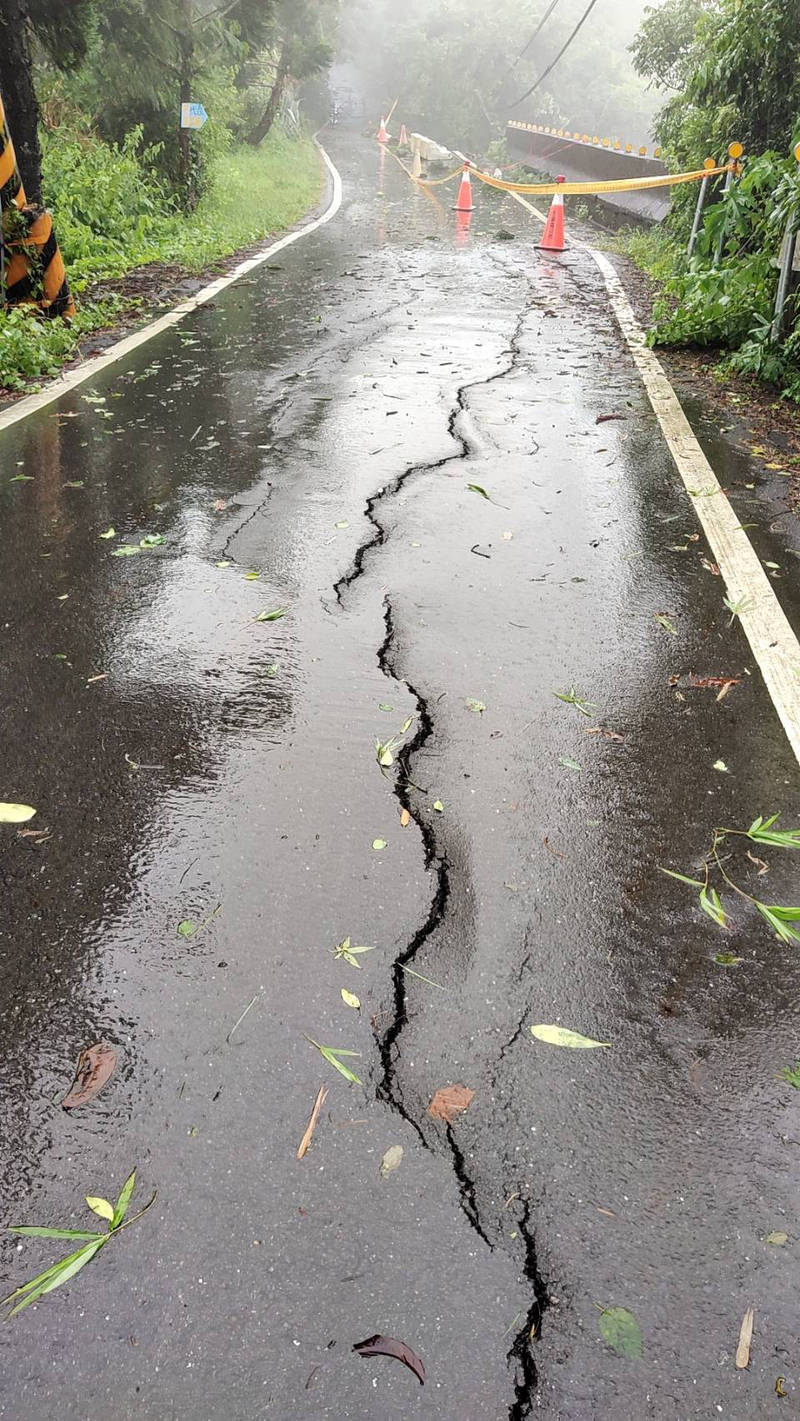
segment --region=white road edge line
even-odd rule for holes
[[[663,435],[723,579],[730,603],[743,607],[738,616],[795,757],[800,761],[800,643],[779,603],[774,587],[696,438],[678,398],[633,311],[616,270],[605,255],[581,241],[574,242],[594,259],[604,280],[612,310],[637,367]],[[513,195],[542,221],[546,217],[517,194]]]
[[[604,279],[612,309],[638,369],[665,440],[723,578],[731,604],[740,606],[739,619],[796,759],[800,760],[800,644],[779,602],[772,585],[740,521],[695,436],[684,411],[656,355],[652,351],[628,301],[620,279],[608,257],[587,246]]]
[[[333,187],[330,205],[321,216],[286,235],[239,264],[227,274],[215,280],[159,318],[119,341],[100,354],[89,359],[58,377],[41,392],[22,398],[0,413],[0,431],[13,425],[61,398],[64,394],[89,380],[162,332],[176,325],[186,316],[215,297],[242,277],[288,246],[319,229],[336,215],[342,203],[342,185],[341,176],[325,150],[315,137],[314,142],[332,179]]]

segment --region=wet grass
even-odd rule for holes
[[[113,241],[95,235],[73,210],[59,211],[58,202],[53,203],[56,225],[72,288],[79,293],[76,318],[69,328],[63,321],[41,321],[33,310],[20,308],[0,318],[0,390],[36,389],[30,382],[53,376],[76,354],[82,337],[109,326],[131,312],[132,304],[125,294],[102,291],[100,282],[117,281],[144,267],[162,264],[196,274],[234,254],[292,226],[321,198],[322,177],[318,153],[309,139],[292,140],[278,132],[256,150],[246,145],[220,156],[209,190],[191,216],[165,210],[157,222],[143,222],[117,235]]]

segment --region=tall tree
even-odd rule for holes
[[[84,57],[91,10],[91,0],[0,0],[0,88],[27,196],[31,202],[41,203],[41,154],[38,135],[39,110],[34,80],[34,51],[38,44],[57,68],[68,69]]]
[[[338,6],[337,0],[278,0],[274,21],[274,31],[271,48],[277,57],[272,84],[265,108],[247,139],[254,146],[258,146],[268,134],[276,118],[289,80],[300,82],[323,70],[330,64],[333,54],[332,38]]]
[[[102,70],[101,88],[109,93],[110,109],[106,121],[113,137],[132,124],[149,117],[148,138],[158,141],[168,140],[177,158],[172,170],[180,201],[187,210],[195,205],[199,192],[198,162],[190,131],[179,127],[180,104],[202,99],[201,86],[217,64],[238,67],[244,58],[267,42],[273,0],[173,0],[104,0],[98,18],[98,69]]]

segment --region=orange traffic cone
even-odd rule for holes
[[[385,125],[385,121],[383,117],[381,117],[378,135],[378,141],[382,143],[388,142],[389,136]]]
[[[413,178],[419,178],[421,175],[421,158],[419,149],[415,148],[413,152],[412,167],[411,174]]]
[[[399,146],[403,148],[407,148],[409,147],[407,131],[405,124],[401,124],[401,127],[399,139]]]
[[[553,196],[541,241],[537,246],[542,250],[554,252],[560,252],[565,249],[564,230],[564,202],[563,195],[557,192]],[[557,175],[556,180],[558,184],[565,182],[565,175]]]
[[[469,162],[465,162],[457,202],[454,209],[458,212],[470,212],[474,210],[474,205],[472,199],[472,193],[469,168],[470,168]]]

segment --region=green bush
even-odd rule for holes
[[[69,122],[46,133],[44,145],[44,186],[71,286],[78,297],[78,313],[73,326],[41,319],[30,307],[0,313],[0,387],[22,389],[30,380],[52,375],[75,352],[80,335],[110,323],[120,304],[91,298],[90,287],[153,262],[170,262],[192,271],[198,271],[297,222],[319,198],[322,183],[319,156],[308,139],[291,139],[277,127],[257,150],[247,145],[232,149],[229,139],[217,134],[208,150],[212,158],[205,194],[190,216],[178,210],[156,168],[157,153],[144,145],[141,129],[134,129],[120,145],[104,142],[71,113]]]
[[[172,215],[172,206],[153,170],[153,152],[142,147],[142,128],[134,128],[121,145],[108,145],[93,135],[58,129],[45,135],[43,146],[43,183],[45,200],[51,208],[62,254],[70,271],[71,283],[76,290],[83,290],[91,281],[121,275],[136,265],[155,258],[165,217]]]
[[[655,279],[661,291],[653,307],[653,324],[649,333],[650,344],[716,347],[732,352],[725,368],[753,375],[777,386],[784,397],[800,402],[800,327],[792,331],[792,318],[799,315],[797,296],[787,314],[788,334],[779,346],[771,343],[770,335],[777,280],[777,260],[786,224],[792,210],[800,216],[800,179],[796,162],[771,152],[746,164],[742,177],[706,213],[692,260],[686,258],[684,244],[664,230],[630,234],[616,249],[622,249]],[[714,259],[721,238],[723,254],[718,265]]]

